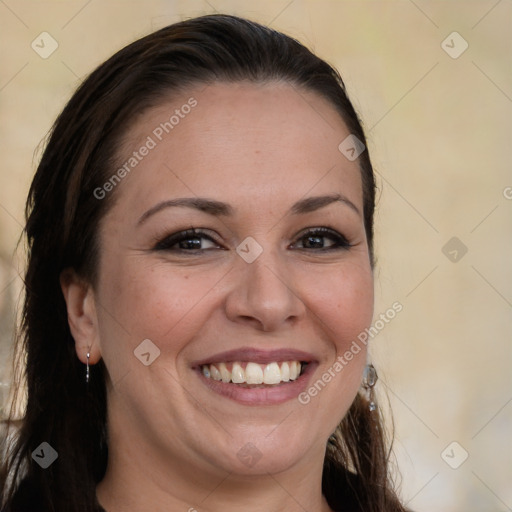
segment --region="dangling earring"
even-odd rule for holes
[[[89,362],[90,354],[91,353],[87,352],[87,356],[86,371],[86,383],[89,383],[90,373],[89,366]]]
[[[367,392],[368,396],[369,405],[369,409],[372,413],[376,408],[376,404],[374,400],[374,387],[378,379],[377,371],[374,366],[370,362],[365,368],[363,378],[363,385]]]

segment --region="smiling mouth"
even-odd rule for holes
[[[206,378],[227,383],[235,384],[239,387],[253,388],[278,386],[290,382],[294,381],[300,377],[309,363],[296,360],[291,361],[273,362],[266,364],[261,364],[253,362],[223,362],[212,364],[204,364],[200,366],[200,370]]]

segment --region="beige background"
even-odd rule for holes
[[[52,1],[1,0],[0,5],[1,62],[0,71],[0,316],[1,394],[5,396],[9,386],[7,356],[11,342],[12,318],[21,283],[17,273],[21,259],[12,255],[23,223],[24,201],[38,155],[33,153],[80,79],[120,47],[149,31],[184,18],[217,11],[246,16],[284,31],[297,38],[339,68],[365,124],[381,190],[377,220],[376,317],[398,300],[404,308],[372,341],[374,360],[380,374],[379,389],[388,393],[396,422],[396,454],[402,474],[402,496],[416,512],[451,511],[495,512],[512,510],[512,428],[511,259],[512,207],[511,139],[512,117],[512,1],[465,1],[287,1]],[[58,42],[58,49],[45,60],[31,48],[31,42],[44,30]],[[463,48],[465,40],[469,46],[465,52],[453,59]],[[442,249],[455,236],[455,245]]]

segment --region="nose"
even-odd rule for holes
[[[291,281],[290,274],[285,262],[276,258],[263,254],[252,263],[238,260],[237,264],[239,268],[232,273],[233,285],[227,297],[225,305],[227,317],[233,322],[248,324],[261,331],[272,331],[294,323],[303,316],[306,308],[298,292]]]

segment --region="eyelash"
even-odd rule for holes
[[[210,241],[218,246],[222,245],[212,236],[199,229],[194,228],[178,232],[166,237],[160,241],[154,246],[154,250],[159,251],[174,251],[184,253],[191,253],[196,254],[210,249],[195,249],[173,248],[176,245],[183,241],[194,239],[205,239]],[[344,236],[332,229],[324,227],[319,227],[315,228],[309,228],[298,235],[297,241],[303,240],[308,237],[325,238],[329,238],[334,241],[333,246],[317,248],[308,248],[302,247],[297,250],[321,252],[327,252],[339,250],[347,250],[352,246]],[[298,242],[294,242],[290,247],[292,247]]]
[[[315,249],[311,248],[299,248],[308,251],[313,250],[325,252],[340,250],[347,250],[352,246],[346,238],[346,237],[334,230],[326,227],[319,227],[315,228],[309,228],[300,233],[297,240],[303,240],[308,237],[329,238],[335,243],[332,246]]]

